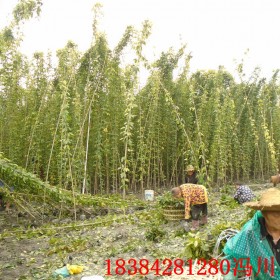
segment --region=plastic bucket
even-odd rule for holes
[[[154,191],[152,190],[145,190],[145,200],[148,201],[153,201],[154,199]]]

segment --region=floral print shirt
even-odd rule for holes
[[[249,187],[245,185],[240,185],[242,186],[239,186],[234,196],[234,199],[238,201],[238,203],[243,204],[243,203],[248,202],[254,199],[255,197],[255,196],[252,191]]]
[[[185,203],[185,219],[189,219],[191,217],[190,213],[191,207],[192,205],[203,204],[208,202],[208,197],[206,188],[202,185],[190,184],[184,184],[180,186],[180,187],[182,194],[183,199],[184,197]]]

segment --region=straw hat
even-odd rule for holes
[[[188,165],[186,169],[187,173],[189,171],[194,171],[195,170],[193,166],[192,165]]]
[[[247,202],[243,204],[255,210],[272,211],[280,211],[280,190],[279,190],[276,188],[270,188],[262,194],[259,201],[255,202]]]

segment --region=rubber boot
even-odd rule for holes
[[[198,230],[199,226],[199,221],[197,220],[192,220],[192,224],[191,231],[193,231]]]
[[[207,224],[207,216],[202,216],[201,219],[201,225],[203,225]]]

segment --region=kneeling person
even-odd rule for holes
[[[207,222],[207,209],[208,197],[206,188],[202,185],[190,184],[183,184],[182,186],[176,187],[171,190],[173,197],[178,198],[184,198],[185,202],[185,219],[189,219],[192,218],[192,227],[194,230],[198,229],[199,225],[199,217],[201,213],[202,215],[201,224],[206,224]]]
[[[252,191],[249,186],[241,184],[242,183],[237,182],[236,184],[235,182],[236,190],[236,191],[234,195],[234,199],[240,204],[242,204],[246,202],[252,201],[255,197],[254,193]]]

